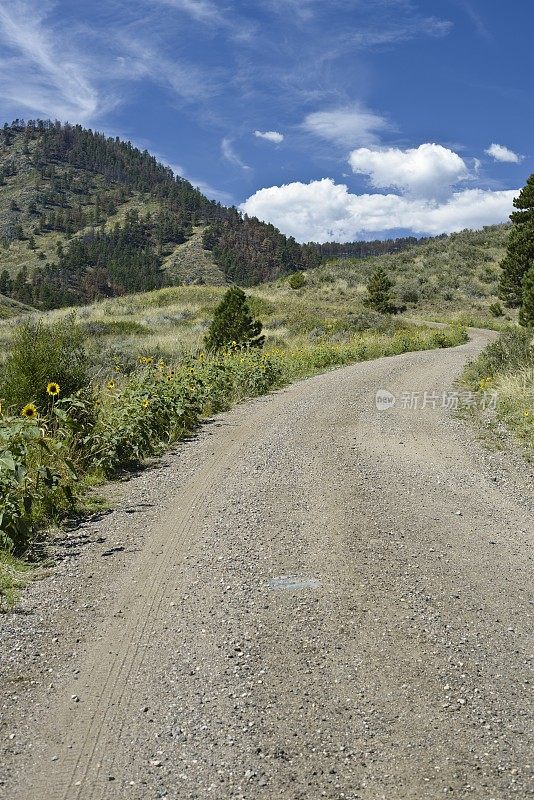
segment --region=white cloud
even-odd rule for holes
[[[404,150],[397,148],[376,149],[360,148],[353,151],[349,157],[349,162],[354,172],[369,176],[371,186],[375,188],[387,188],[392,187],[416,196],[431,197],[442,196],[450,192],[450,188],[458,182],[469,178],[469,171],[463,159],[453,151],[438,144],[425,143],[416,148]]]
[[[155,2],[173,7],[184,12],[198,22],[219,25],[225,25],[227,22],[216,5],[208,0],[151,0]]]
[[[281,143],[284,139],[284,135],[276,131],[268,131],[262,132],[257,129],[254,133],[255,137],[263,139],[273,143],[277,144]]]
[[[390,126],[386,119],[360,104],[354,104],[349,106],[312,113],[307,116],[302,124],[305,130],[329,141],[348,146],[363,146],[374,145],[378,143],[377,132],[387,130]]]
[[[251,170],[251,167],[245,164],[233,149],[233,145],[232,141],[229,137],[225,137],[221,142],[221,151],[224,158],[235,165],[238,166],[245,171]]]
[[[505,221],[513,209],[512,202],[519,190],[499,191],[472,189],[459,191],[442,201],[433,199],[408,197],[395,194],[351,194],[346,185],[334,183],[330,177],[306,184],[298,182],[261,189],[240,206],[241,210],[249,215],[271,223],[280,228],[285,234],[294,236],[298,241],[346,241],[371,238],[400,230],[408,230],[418,235],[448,233],[466,228],[476,228]]]
[[[105,102],[91,81],[92,70],[86,60],[75,51],[70,40],[45,23],[50,4],[46,2],[37,4],[28,0],[13,0],[8,4],[0,4],[0,38],[4,51],[0,60],[0,97],[17,108],[23,108],[42,115],[85,122],[93,118],[104,110]]]
[[[495,160],[500,162],[515,163],[520,163],[522,156],[521,156],[505,146],[493,143],[484,151]]]

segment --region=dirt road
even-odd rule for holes
[[[533,534],[532,468],[480,447],[473,432],[431,397],[425,409],[406,409],[401,392],[447,392],[467,359],[479,352],[491,334],[476,331],[471,342],[456,349],[412,354],[357,365],[319,376],[221,415],[156,468],[140,474],[120,489],[115,513],[87,524],[62,544],[60,568],[28,592],[22,612],[1,620],[3,695],[1,734],[3,773],[0,796],[14,800],[194,799],[377,800],[492,799],[526,798],[533,794],[531,627],[534,599],[531,546]],[[394,408],[377,411],[374,394],[384,388],[398,397]]]

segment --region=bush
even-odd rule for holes
[[[51,324],[46,324],[41,320],[30,319],[19,327],[14,335],[10,352],[2,369],[2,387],[0,391],[5,405],[12,408],[17,414],[26,403],[34,403],[40,413],[44,413],[53,400],[47,393],[47,387],[50,382],[57,382],[62,397],[71,395],[88,385],[88,362],[84,344],[84,335],[73,314],[64,320]]]
[[[497,301],[489,305],[489,312],[493,317],[498,318],[504,316],[504,311],[501,303]]]
[[[306,279],[302,272],[296,272],[290,276],[288,280],[288,284],[292,289],[297,290],[303,288],[306,284]]]

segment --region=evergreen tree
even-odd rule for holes
[[[226,292],[221,302],[215,310],[214,316],[205,339],[205,345],[208,350],[217,350],[226,346],[230,346],[234,343],[244,347],[262,347],[265,339],[261,334],[262,324],[259,320],[254,320],[250,312],[246,296],[242,289],[234,286]]]
[[[534,261],[534,175],[531,175],[518,197],[514,199],[513,204],[518,210],[510,215],[513,226],[510,236],[506,255],[501,265],[502,271],[499,288],[499,297],[509,306],[521,306],[523,299],[523,280],[525,275]]]
[[[394,284],[389,278],[383,268],[379,267],[374,272],[369,279],[367,286],[367,297],[365,301],[366,305],[376,311],[387,314],[394,312],[395,308],[392,297],[392,291]]]
[[[0,274],[0,294],[10,295],[12,290],[12,282],[9,274],[7,270],[4,268]]]
[[[534,327],[534,262],[523,278],[523,283],[522,306],[519,315],[519,320],[520,324],[526,327]]]

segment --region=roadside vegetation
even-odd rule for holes
[[[464,371],[462,382],[473,391],[495,391],[497,395],[496,412],[484,412],[474,407],[473,411],[491,421],[495,418],[506,425],[526,448],[529,454],[534,455],[534,329],[516,327],[503,332],[497,340],[489,345],[477,359],[469,364]]]
[[[518,309],[518,320],[520,327],[506,330],[465,370],[463,378],[465,383],[473,389],[491,387],[497,394],[496,417],[514,433],[525,446],[530,454],[534,454],[534,176],[532,174],[514,202],[515,210],[511,215],[512,226],[499,280],[499,296],[509,308]],[[501,307],[494,303],[494,311]]]
[[[4,608],[11,604],[27,577],[23,559],[31,558],[47,527],[84,511],[90,501],[92,487],[142,463],[195,429],[203,418],[298,379],[337,366],[410,351],[457,345],[466,339],[462,328],[431,330],[359,308],[355,316],[343,308],[329,307],[330,316],[301,304],[300,291],[285,285],[276,289],[282,301],[278,304],[259,294],[248,298],[239,290],[224,291],[213,287],[185,287],[105,302],[108,314],[98,306],[82,309],[80,315],[56,312],[44,318],[28,318],[19,325],[3,322],[5,360],[1,369],[2,403],[0,426],[0,594]],[[170,317],[159,333],[154,318]],[[129,308],[142,303],[146,319]],[[262,329],[262,316],[278,325]],[[184,300],[190,309],[184,318]]]

